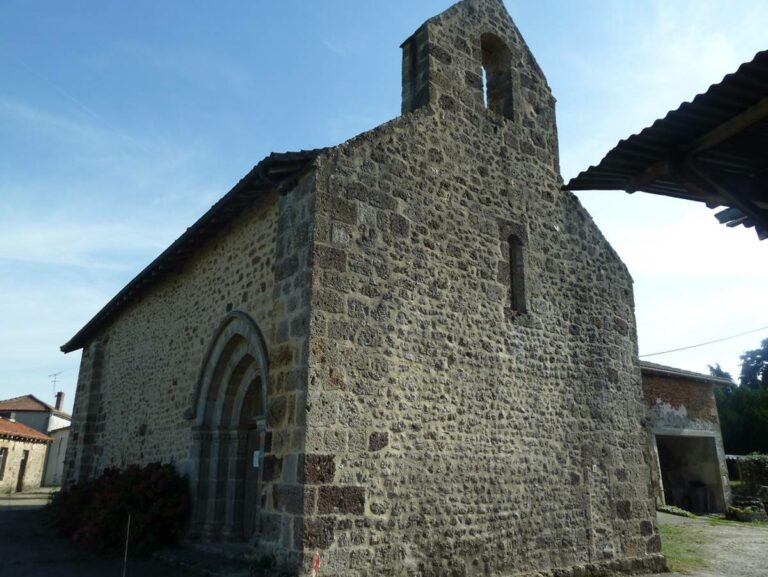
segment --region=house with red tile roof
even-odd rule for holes
[[[71,416],[61,409],[64,396],[63,392],[58,392],[56,396],[55,405],[51,405],[30,394],[0,401],[0,417],[9,420],[13,419],[16,423],[24,425],[42,434],[50,440],[43,470],[42,484],[46,486],[60,485],[62,478],[64,459],[69,438]]]
[[[0,416],[0,493],[18,492],[39,487],[42,482],[48,447],[51,441],[51,437],[15,420],[6,418]]]

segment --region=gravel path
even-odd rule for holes
[[[692,519],[659,513],[658,518],[659,525],[674,525],[685,526],[685,530],[693,542],[702,544],[703,556],[707,563],[707,567],[690,573],[668,573],[657,577],[676,577],[684,575],[690,577],[768,577],[768,527],[748,524],[712,524],[706,520]]]

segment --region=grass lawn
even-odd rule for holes
[[[708,540],[701,527],[694,525],[660,525],[659,530],[662,540],[662,552],[667,558],[672,572],[685,572],[707,567],[705,552],[708,545]]]

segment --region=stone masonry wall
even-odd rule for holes
[[[24,451],[30,451],[24,477],[23,486],[24,491],[40,487],[45,464],[45,459],[48,443],[40,442],[30,442],[0,438],[0,447],[8,449],[3,477],[0,481],[0,494],[15,492],[17,485],[19,471]]]
[[[575,197],[559,190],[553,98],[500,1],[463,2],[426,24],[426,48],[411,52],[427,59],[430,103],[330,151],[318,170],[305,469],[305,517],[301,536],[308,558],[320,549],[324,572],[341,575],[512,575],[561,570],[560,575],[600,569],[657,569],[663,567],[648,483],[648,445],[642,425],[643,408],[637,355],[631,278]],[[485,110],[477,80],[480,75],[479,37],[490,30],[513,48],[518,97],[513,120]],[[523,242],[527,312],[511,310],[507,237],[514,232]]]
[[[254,318],[266,340],[270,365],[264,482],[262,544],[271,544],[279,556],[292,555],[294,530],[293,519],[301,503],[289,506],[277,502],[277,495],[301,493],[296,473],[304,438],[303,425],[306,370],[309,274],[309,241],[312,229],[312,177],[308,177],[293,190],[265,197],[206,245],[178,273],[170,275],[129,306],[84,349],[73,418],[73,437],[67,457],[67,478],[69,482],[97,475],[104,467],[158,461],[174,463],[184,473],[190,456],[191,423],[182,416],[192,403],[205,352],[222,320],[230,310],[240,310]]]

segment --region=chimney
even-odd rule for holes
[[[57,410],[61,410],[62,409],[64,394],[63,390],[56,393],[55,409]]]

